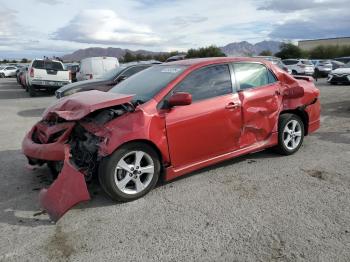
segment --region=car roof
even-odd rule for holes
[[[159,65],[162,66],[177,65],[190,66],[201,66],[219,63],[240,62],[261,62],[265,64],[269,62],[263,59],[258,58],[242,57],[215,57],[211,58],[202,58],[188,59],[171,62],[164,64]]]

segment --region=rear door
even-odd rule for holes
[[[241,134],[241,111],[239,99],[237,93],[233,92],[231,75],[229,64],[211,66],[199,69],[193,72],[174,88],[168,97],[172,94],[178,92],[189,92],[192,96],[192,104],[185,106],[180,106],[172,108],[166,115],[166,125],[169,148],[172,165],[176,168],[187,166],[197,162],[229,152],[239,148],[239,138]]]
[[[264,65],[260,63],[249,62],[233,63],[237,83],[239,87],[239,98],[241,102],[242,112],[242,127],[241,148],[246,147],[259,142],[263,142],[270,138],[273,132],[277,132],[277,126],[279,114],[282,107],[281,85],[273,73]]]

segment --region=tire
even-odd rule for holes
[[[37,93],[34,86],[33,85],[29,85],[28,88],[28,90],[30,97],[34,97],[38,94]]]
[[[0,78],[5,78],[6,77],[4,73],[0,73]]]
[[[292,75],[298,75],[297,71],[296,70],[292,70]]]
[[[160,175],[161,166],[158,155],[152,147],[144,143],[131,143],[125,145],[118,149],[111,155],[103,159],[100,164],[98,177],[102,188],[109,195],[112,200],[122,202],[133,201],[145,195],[154,188]],[[147,172],[139,173],[142,169],[147,170]],[[137,162],[137,155],[141,160]],[[125,169],[121,168],[121,166],[128,167]]]
[[[282,155],[291,155],[297,152],[300,148],[303,142],[304,138],[305,130],[303,122],[299,116],[292,114],[282,114],[279,119],[278,132],[278,144],[275,148],[276,152]],[[288,139],[290,139],[288,143]]]

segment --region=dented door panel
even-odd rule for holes
[[[275,83],[267,86],[253,88],[239,92],[239,97],[241,101],[242,111],[242,134],[240,142],[241,149],[242,148],[249,146],[255,143],[267,140],[272,133],[277,131],[278,118],[282,108],[281,88],[279,83]]]

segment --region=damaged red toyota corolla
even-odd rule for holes
[[[295,78],[266,61],[246,58],[212,58],[204,59],[185,60],[154,66],[135,75],[116,86],[109,92],[92,91],[76,94],[61,100],[46,110],[41,121],[34,126],[23,140],[23,152],[28,157],[30,165],[47,163],[53,172],[59,175],[51,187],[41,192],[40,199],[43,208],[47,210],[53,220],[57,220],[76,203],[90,199],[85,182],[97,175],[103,190],[115,201],[129,201],[141,197],[150,191],[155,185],[161,175],[167,181],[195,170],[230,158],[271,147],[275,147],[278,152],[285,155],[293,154],[301,147],[304,137],[318,129],[320,124],[320,113],[319,92],[315,87],[311,78],[303,77]]]

